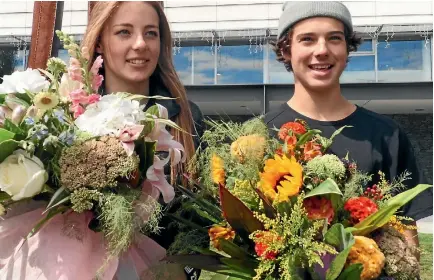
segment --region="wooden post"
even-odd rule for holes
[[[36,69],[40,68],[44,69],[49,58],[50,57],[52,48],[54,31],[56,14],[57,2],[53,1],[34,1],[32,33],[28,66],[30,68]]]

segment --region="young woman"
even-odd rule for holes
[[[149,100],[147,107],[157,102],[168,109],[169,118],[176,122],[186,133],[173,130],[174,138],[184,146],[187,160],[192,157],[199,142],[199,137],[202,132],[202,115],[197,105],[187,100],[185,90],[177,75],[172,62],[171,35],[168,22],[159,2],[97,2],[92,11],[82,45],[84,50],[88,50],[91,63],[100,54],[104,60],[101,72],[105,78],[101,94],[110,94],[116,92],[126,92],[147,96],[158,95],[176,98],[168,100]],[[86,226],[91,218],[85,214],[58,215],[34,236],[21,246],[22,228],[18,223],[22,218],[14,219],[14,215],[27,215],[26,220],[38,221],[41,217],[39,213],[29,209],[45,209],[40,204],[20,207],[8,215],[7,220],[0,223],[0,279],[93,279],[103,262],[105,248],[100,233],[93,232]],[[102,278],[108,279],[189,279],[197,276],[197,271],[183,268],[178,265],[158,266],[165,253],[164,247],[170,245],[170,237],[175,235],[163,231],[159,239],[161,246],[145,236],[141,248],[109,265]],[[173,182],[186,168],[185,163],[177,166],[169,172]],[[29,231],[34,223],[29,221]],[[5,231],[8,236],[1,236]],[[14,228],[21,230],[14,232]]]

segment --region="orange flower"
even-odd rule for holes
[[[289,122],[284,124],[283,124],[280,129],[278,135],[281,140],[285,140],[286,142],[286,137],[289,136],[296,135],[300,135],[306,133],[306,127],[301,124],[297,122]]]
[[[282,238],[274,233],[266,231],[262,231],[260,232],[255,234],[254,240],[255,244],[255,251],[258,256],[267,260],[272,260],[276,259],[277,256],[279,251],[269,250],[270,245],[280,242],[281,243]]]
[[[356,224],[362,221],[372,214],[378,211],[378,208],[376,204],[370,199],[366,197],[353,197],[355,198],[351,198],[344,204],[344,209],[350,212],[351,217],[354,224]]]
[[[305,208],[308,214],[308,218],[312,220],[319,219],[327,219],[327,220],[329,224],[333,220],[334,214],[334,210],[332,204],[330,200],[324,197],[320,197],[316,196],[314,197],[306,198],[303,202]]]
[[[304,153],[303,151],[305,161],[308,161],[318,156],[321,156],[322,154],[321,150],[321,146],[317,143],[313,141],[308,141],[304,146]]]
[[[220,244],[219,240],[222,239],[229,240],[233,240],[235,237],[235,231],[234,231],[230,228],[228,228],[220,226],[214,226],[208,230],[208,233],[213,246],[218,250],[220,250]]]
[[[285,155],[281,156],[275,154],[274,159],[266,159],[264,170],[260,175],[260,181],[259,186],[263,193],[272,200],[276,200],[278,202],[288,201],[290,197],[292,197],[298,194],[302,186],[303,180],[302,174],[303,168],[296,160],[294,157],[287,158]]]
[[[211,167],[212,179],[215,184],[220,184],[224,185],[225,181],[225,174],[223,161],[220,157],[215,154],[213,154],[211,160]]]

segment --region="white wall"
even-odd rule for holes
[[[253,0],[247,1],[238,0],[190,1],[170,0],[165,2],[165,9],[173,31],[214,30],[234,30],[276,28],[283,1],[257,1]],[[422,1],[382,1],[343,1],[348,7],[353,16],[353,23],[357,26],[364,26],[386,24],[400,25],[413,24],[428,24],[432,25],[433,7],[432,1],[428,0]],[[30,0],[13,1],[9,0],[0,0],[0,35],[31,35],[31,29],[33,17],[32,13],[34,1]],[[84,32],[87,21],[87,1],[65,1],[64,6],[63,25],[62,29],[69,33],[79,34]]]
[[[231,1],[227,0],[207,1],[178,1],[170,0],[165,2],[165,11],[171,23],[172,31],[209,30],[244,29],[269,28],[276,28],[282,7],[284,1]],[[349,9],[353,17],[353,24],[359,26],[389,24],[397,25],[416,24],[432,24],[433,8],[432,1],[427,0],[423,1],[378,1],[342,1]]]

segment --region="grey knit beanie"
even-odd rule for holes
[[[287,1],[283,6],[283,11],[281,15],[279,20],[278,31],[278,40],[286,33],[286,31],[290,28],[295,24],[300,21],[306,19],[316,17],[329,17],[334,18],[341,21],[344,25],[350,34],[353,32],[353,28],[351,15],[347,7],[343,4],[339,2],[323,1]]]

